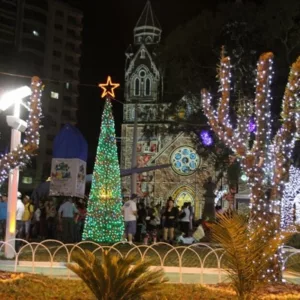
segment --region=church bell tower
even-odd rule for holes
[[[156,141],[143,137],[143,128],[148,124],[157,122],[158,110],[158,103],[160,99],[162,86],[162,78],[156,60],[156,51],[161,39],[161,27],[155,15],[154,15],[150,1],[147,2],[133,30],[133,45],[129,46],[126,52],[125,75],[125,99],[122,130],[121,163],[122,168],[126,169],[131,167],[133,125],[135,117],[135,110],[137,107],[138,131],[137,160],[137,167],[143,167],[147,165],[152,156],[156,154],[158,150],[158,145]],[[137,192],[142,197],[150,196],[152,188],[148,189],[145,184],[146,179],[138,175],[138,183]],[[130,178],[126,177],[123,181],[123,188],[129,194],[130,186]],[[144,176],[148,179],[149,174]]]

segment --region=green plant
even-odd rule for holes
[[[97,258],[94,254],[87,250],[83,252],[75,252],[71,259],[77,264],[67,264],[67,267],[75,273],[86,283],[98,300],[133,300],[142,299],[163,289],[164,285],[162,284],[167,281],[164,277],[164,273],[161,269],[153,271],[149,270],[151,262],[139,261],[136,262],[133,256],[123,258],[119,256],[110,254],[108,251],[103,252],[101,259]]]
[[[268,284],[268,268],[270,268],[270,259],[278,254],[278,250],[283,243],[287,241],[292,234],[288,232],[276,232],[274,219],[270,219],[269,222],[262,221],[260,226],[253,227],[248,225],[254,221],[243,215],[238,215],[235,211],[230,214],[218,215],[218,223],[212,224],[210,226],[213,240],[219,243],[224,248],[226,258],[224,261],[225,266],[231,280],[232,287],[236,292],[239,299],[247,299],[252,292],[259,287]],[[266,232],[273,232],[269,235],[266,235]],[[256,225],[260,223],[256,220]]]

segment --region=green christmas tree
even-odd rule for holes
[[[119,242],[122,238],[124,227],[122,211],[121,188],[120,172],[115,135],[115,126],[112,111],[112,104],[107,97],[102,117],[101,131],[98,144],[95,164],[93,174],[92,184],[90,193],[85,224],[83,234],[83,240],[92,240],[101,243],[110,243]]]

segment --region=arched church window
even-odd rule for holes
[[[138,78],[136,78],[134,84],[134,95],[136,96],[140,95],[140,79]]]
[[[145,59],[145,49],[142,49],[141,52],[140,58],[143,59]]]
[[[151,95],[151,82],[149,78],[147,78],[145,82],[145,95],[147,96]]]
[[[142,69],[141,71],[140,69],[139,75],[141,78],[145,77],[146,73],[144,69]]]
[[[172,166],[173,171],[178,174],[181,175],[190,175],[194,173],[198,168],[200,164],[200,158],[197,153],[194,149],[188,146],[183,146],[174,150],[170,158],[170,162]]]
[[[147,44],[152,43],[152,37],[148,36],[145,40],[145,41]]]

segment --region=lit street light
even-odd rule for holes
[[[9,126],[12,127],[11,134],[11,142],[10,147],[12,151],[17,148],[21,141],[21,132],[24,132],[27,127],[27,123],[20,119],[20,109],[21,105],[28,107],[22,103],[22,99],[31,95],[31,90],[27,85],[22,87],[6,93],[0,98],[0,111],[5,111],[14,104],[14,112],[13,116],[7,116],[6,119]],[[14,257],[15,253],[15,247],[16,227],[16,218],[17,198],[19,178],[19,168],[17,167],[10,171],[9,175],[8,188],[8,195],[7,218],[6,224],[5,247],[5,255],[8,259]]]

